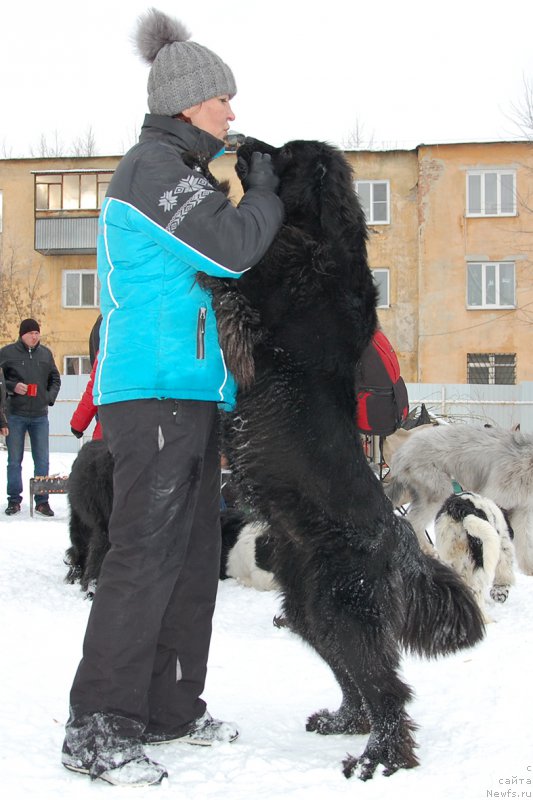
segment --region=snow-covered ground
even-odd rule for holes
[[[341,694],[327,666],[291,632],[271,625],[278,608],[277,595],[244,588],[229,580],[220,584],[205,696],[212,714],[239,723],[241,734],[237,742],[204,749],[174,744],[151,749],[150,755],[166,765],[171,776],[159,788],[118,789],[68,772],[59,763],[70,685],[81,654],[81,645],[90,604],[75,586],[65,585],[64,551],[68,546],[68,511],[66,495],[50,496],[55,518],[30,517],[26,493],[21,514],[9,519],[4,513],[6,452],[0,450],[0,564],[1,661],[0,684],[1,785],[3,798],[44,800],[74,796],[79,800],[101,796],[161,798],[196,800],[242,800],[360,798],[367,800],[450,800],[479,800],[492,797],[533,797],[533,709],[531,686],[533,670],[533,578],[519,574],[506,604],[488,606],[496,622],[488,627],[486,639],[477,648],[433,663],[406,656],[402,666],[403,676],[416,692],[409,710],[418,726],[420,768],[386,777],[380,774],[366,784],[342,776],[340,762],[346,753],[361,753],[366,738],[341,736],[324,737],[304,731],[306,715],[322,707],[338,707]],[[69,474],[73,454],[51,454],[51,474]],[[28,452],[24,459],[25,492],[33,464]]]

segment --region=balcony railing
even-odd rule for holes
[[[35,220],[35,250],[45,255],[78,254],[95,254],[98,225],[98,215],[88,217],[66,217],[39,218]]]

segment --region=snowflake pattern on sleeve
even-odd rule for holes
[[[190,210],[198,205],[203,199],[214,191],[208,182],[202,177],[194,175],[190,175],[186,178],[182,179],[174,189],[165,191],[159,200],[159,205],[163,207],[164,211],[168,213],[177,205],[180,195],[188,194],[192,194],[175,213],[166,227],[171,233],[176,229]]]

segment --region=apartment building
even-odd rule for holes
[[[533,360],[530,356],[533,321],[533,144],[524,141],[507,142],[421,145],[413,150],[346,152],[354,171],[354,186],[363,204],[369,227],[369,259],[379,290],[379,316],[382,327],[398,352],[405,381],[432,383],[514,383],[533,380]],[[0,345],[15,339],[21,316],[34,316],[42,322],[43,341],[52,348],[60,371],[70,375],[88,371],[88,333],[98,313],[98,287],[95,252],[98,211],[119,157],[90,157],[0,160]],[[227,153],[212,164],[216,177],[230,179],[232,198],[237,202],[242,192],[234,174],[235,153]]]
[[[405,378],[408,382],[513,384],[533,380],[531,348],[533,333],[533,143],[509,142],[421,145],[413,151],[348,153],[356,173],[356,185],[366,210],[369,227],[369,258],[382,290],[379,315],[383,328],[397,349]]]

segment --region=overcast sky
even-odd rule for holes
[[[359,129],[359,138],[375,147],[411,148],[421,143],[521,138],[511,111],[524,98],[523,78],[533,79],[533,1],[448,0],[444,4],[428,0],[384,0],[360,3],[355,0],[248,0],[197,0],[189,3],[129,0],[4,0],[0,14],[0,158],[34,154],[43,135],[51,144],[57,137],[66,149],[91,126],[99,155],[120,154],[135,142],[146,110],[146,82],[149,69],[134,54],[130,39],[138,15],[151,5],[180,17],[192,33],[192,39],[211,48],[233,68],[239,91],[232,105],[237,116],[233,129],[277,145],[294,138],[323,139],[347,148]]]

